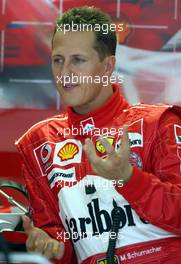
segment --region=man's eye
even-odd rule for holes
[[[73,59],[73,63],[76,63],[74,64],[79,63],[84,63],[86,60],[82,58],[75,58]]]
[[[57,64],[62,64],[63,62],[63,60],[58,58],[57,58],[52,61]]]

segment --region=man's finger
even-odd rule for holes
[[[27,250],[32,251],[34,251],[37,245],[37,241],[38,233],[36,231],[32,231],[29,235],[27,240],[26,242]]]
[[[101,138],[99,139],[101,143],[105,148],[107,154],[110,155],[115,154],[115,152],[114,148],[109,142],[106,138]]]
[[[85,141],[84,150],[86,154],[86,155],[90,161],[90,162],[94,164],[98,162],[99,162],[100,158],[97,156],[95,148],[92,141],[90,140],[92,139],[87,138]]]
[[[32,221],[28,216],[24,215],[23,217],[22,215],[23,226],[24,230],[27,235],[29,235],[30,231],[32,231],[32,230],[34,227],[33,223],[32,222]]]
[[[64,247],[64,243],[63,242],[59,242],[57,252],[57,259],[59,259],[63,257],[65,248]]]
[[[55,257],[53,256],[57,257],[56,256],[53,251],[54,242],[51,238],[50,240],[48,240],[44,249],[44,256],[49,259]]]
[[[129,144],[128,128],[128,125],[124,125],[123,128],[123,135],[121,143],[121,147],[120,150],[123,149],[128,149],[129,150],[130,149]]]
[[[36,252],[43,254],[44,249],[45,245],[45,241],[41,239],[38,239],[36,244],[35,251]]]
[[[64,244],[62,242],[58,242],[58,240],[56,244],[56,241],[53,245],[52,255],[51,258],[54,259],[59,259],[63,257],[64,251]]]

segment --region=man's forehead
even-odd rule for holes
[[[65,41],[65,42],[68,41],[68,43],[70,39],[74,39],[76,41],[80,41],[82,39],[89,41],[87,42],[94,41],[95,39],[95,33],[92,31],[70,31],[65,33],[60,31],[57,31],[54,36],[54,40],[56,41],[56,39],[57,39],[62,42]]]
[[[62,32],[56,32],[54,37],[53,44],[53,53],[61,52],[71,49],[73,54],[85,54],[85,56],[87,52],[90,52],[90,49],[93,50],[94,46],[95,37],[93,32],[79,32],[81,31],[76,32],[72,32],[70,31],[65,34]]]

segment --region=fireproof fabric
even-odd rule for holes
[[[25,133],[16,143],[18,149],[24,161],[24,176],[30,199],[32,210],[32,215],[35,226],[44,229],[51,237],[65,242],[65,253],[63,259],[55,263],[76,263],[89,264],[106,263],[106,254],[112,221],[112,211],[115,206],[120,206],[122,214],[116,247],[115,263],[165,263],[170,264],[179,263],[181,256],[180,250],[181,242],[181,120],[181,108],[169,105],[150,105],[140,104],[129,106],[120,94],[118,85],[113,85],[114,94],[105,104],[96,110],[84,116],[77,114],[70,107],[66,113],[49,118],[36,124]],[[122,129],[124,124],[128,124],[128,131],[130,150],[130,161],[133,167],[133,175],[127,184],[120,181],[118,185],[113,181],[108,180],[94,173],[83,149],[85,138],[91,138],[95,146],[97,155],[103,158],[107,157],[106,150],[99,139],[102,134],[117,151],[121,147]]]

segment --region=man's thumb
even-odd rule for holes
[[[23,226],[25,233],[28,235],[30,231],[31,231],[34,226],[32,221],[28,216],[24,215],[23,217],[22,215]]]

